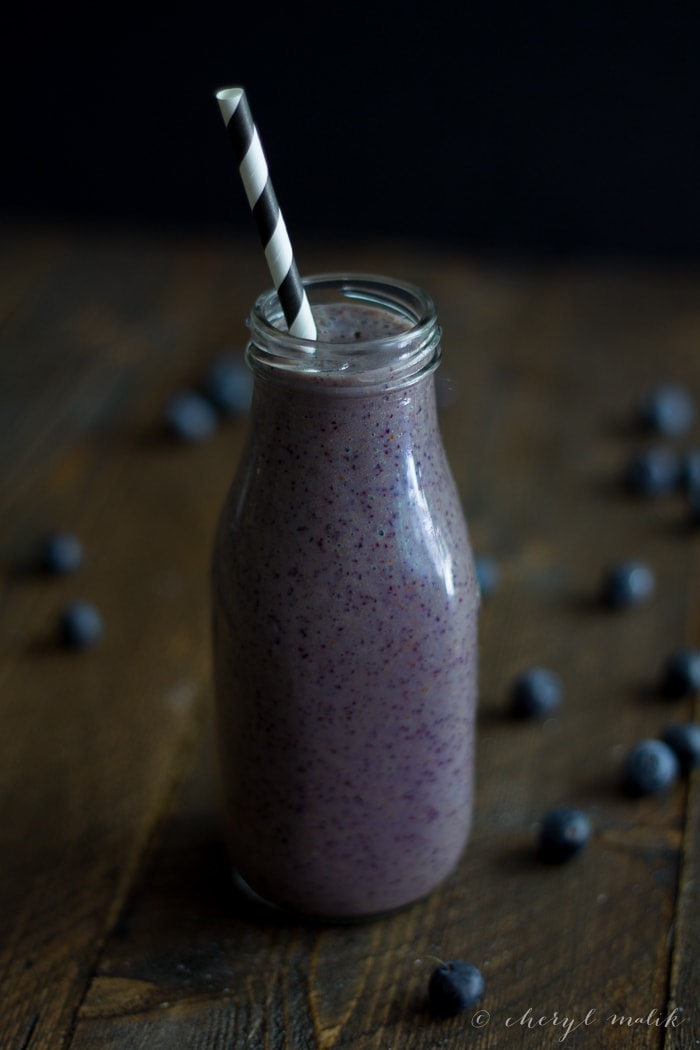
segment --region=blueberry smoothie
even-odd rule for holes
[[[249,887],[270,903],[306,915],[349,919],[381,913],[425,896],[453,870],[465,846],[471,821],[476,680],[478,592],[465,521],[438,431],[433,376],[439,355],[437,323],[422,292],[417,303],[401,285],[402,308],[359,282],[364,294],[336,293],[312,304],[319,332],[318,347],[277,350],[274,320],[255,326],[248,355],[256,379],[248,445],[222,513],[213,559],[214,643],[218,733],[228,842],[234,868]]]

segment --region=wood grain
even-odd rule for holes
[[[344,926],[307,925],[267,914],[233,890],[219,838],[209,670],[208,561],[215,521],[242,446],[246,421],[228,422],[205,445],[179,448],[162,435],[162,409],[172,390],[195,383],[221,348],[244,346],[244,313],[266,279],[256,244],[13,228],[0,236],[0,482],[0,707],[4,732],[0,776],[0,1050],[112,1047],[285,1048],[316,1050],[559,1045],[566,1018],[582,1025],[564,1040],[570,1046],[691,1048],[700,1038],[698,776],[655,799],[630,800],[620,792],[619,767],[628,747],[672,719],[699,717],[690,701],[663,701],[657,689],[661,661],[677,644],[700,645],[700,532],[689,530],[681,496],[646,502],[626,497],[618,483],[621,468],[642,439],[631,425],[632,409],[652,383],[671,378],[686,383],[700,400],[700,274],[597,266],[541,270],[481,263],[416,244],[305,245],[299,261],[305,272],[346,268],[398,274],[433,291],[444,328],[444,369],[456,395],[441,415],[443,434],[477,550],[494,554],[501,568],[501,589],[483,608],[476,825],[461,866],[432,898],[378,922]],[[434,958],[466,957],[485,972],[487,1025],[478,1011],[444,1022],[430,1016],[425,993]],[[546,809],[561,802],[583,807],[593,818],[594,836],[585,853],[563,868],[542,868],[533,855],[536,824]],[[517,724],[506,716],[507,689],[516,672],[538,662],[559,671],[567,689],[561,713],[543,723]],[[619,557],[645,558],[654,566],[658,587],[653,603],[625,614],[604,613],[596,599],[603,569]],[[105,618],[105,637],[90,653],[66,654],[54,642],[61,604],[76,596],[96,601]],[[42,535],[57,527],[73,528],[85,542],[87,561],[77,576],[49,580],[35,569]],[[678,445],[700,444],[700,425]],[[676,1007],[679,1026],[659,1024]]]

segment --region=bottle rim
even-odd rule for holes
[[[435,304],[431,296],[420,287],[409,282],[381,275],[345,272],[312,275],[302,280],[312,307],[340,303],[360,303],[387,311],[408,326],[382,338],[337,342],[305,339],[291,334],[287,328],[278,294],[274,289],[265,290],[255,301],[247,322],[251,335],[246,354],[249,365],[255,374],[294,380],[313,378],[325,384],[365,388],[379,385],[385,389],[414,382],[437,367],[440,359],[440,331]]]

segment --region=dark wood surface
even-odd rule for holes
[[[700,273],[602,265],[549,267],[485,264],[409,244],[306,246],[298,259],[304,272],[346,268],[393,274],[425,285],[437,300],[444,330],[444,366],[456,397],[441,413],[442,429],[477,551],[494,555],[501,567],[501,588],[482,610],[476,822],[471,842],[458,870],[433,897],[389,918],[354,926],[317,926],[270,918],[233,893],[220,843],[212,741],[208,622],[208,564],[214,525],[241,448],[246,421],[227,422],[201,446],[180,447],[162,435],[163,406],[174,389],[194,384],[221,350],[245,345],[244,315],[267,279],[257,244],[7,228],[0,238],[0,440],[2,758],[0,764],[0,1037],[1,1050],[111,1047],[425,1050],[441,1047],[555,1046],[691,1048],[700,1043],[700,780],[696,774],[655,799],[631,800],[620,791],[620,765],[628,748],[672,720],[699,717],[691,700],[664,701],[657,689],[660,666],[671,648],[700,644],[700,532],[690,529],[681,495],[646,502],[626,497],[617,483],[622,465],[643,440],[630,423],[636,403],[658,380],[679,379],[700,398]],[[466,958],[483,970],[487,990],[480,1006],[455,1019],[437,1021],[425,1007],[433,958]],[[595,827],[588,849],[567,866],[543,867],[533,853],[537,823],[547,809],[564,802],[588,811]],[[560,713],[544,722],[514,723],[506,715],[506,693],[515,673],[535,663],[558,671],[567,689]],[[657,573],[657,593],[648,606],[620,614],[605,613],[596,601],[602,572],[613,560],[646,558]],[[89,653],[66,653],[55,642],[59,609],[73,597],[94,600],[105,618],[105,638]],[[85,543],[87,562],[75,576],[49,580],[35,568],[41,538],[57,528],[75,531]],[[700,445],[700,423],[676,446]]]

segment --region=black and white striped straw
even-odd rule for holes
[[[244,89],[240,87],[228,87],[217,91],[216,97],[234,149],[244,187],[261,240],[268,265],[290,333],[301,338],[312,340],[317,339],[317,331],[308,299],[297,268],[287,230],[269,176],[268,167],[250,111]]]

